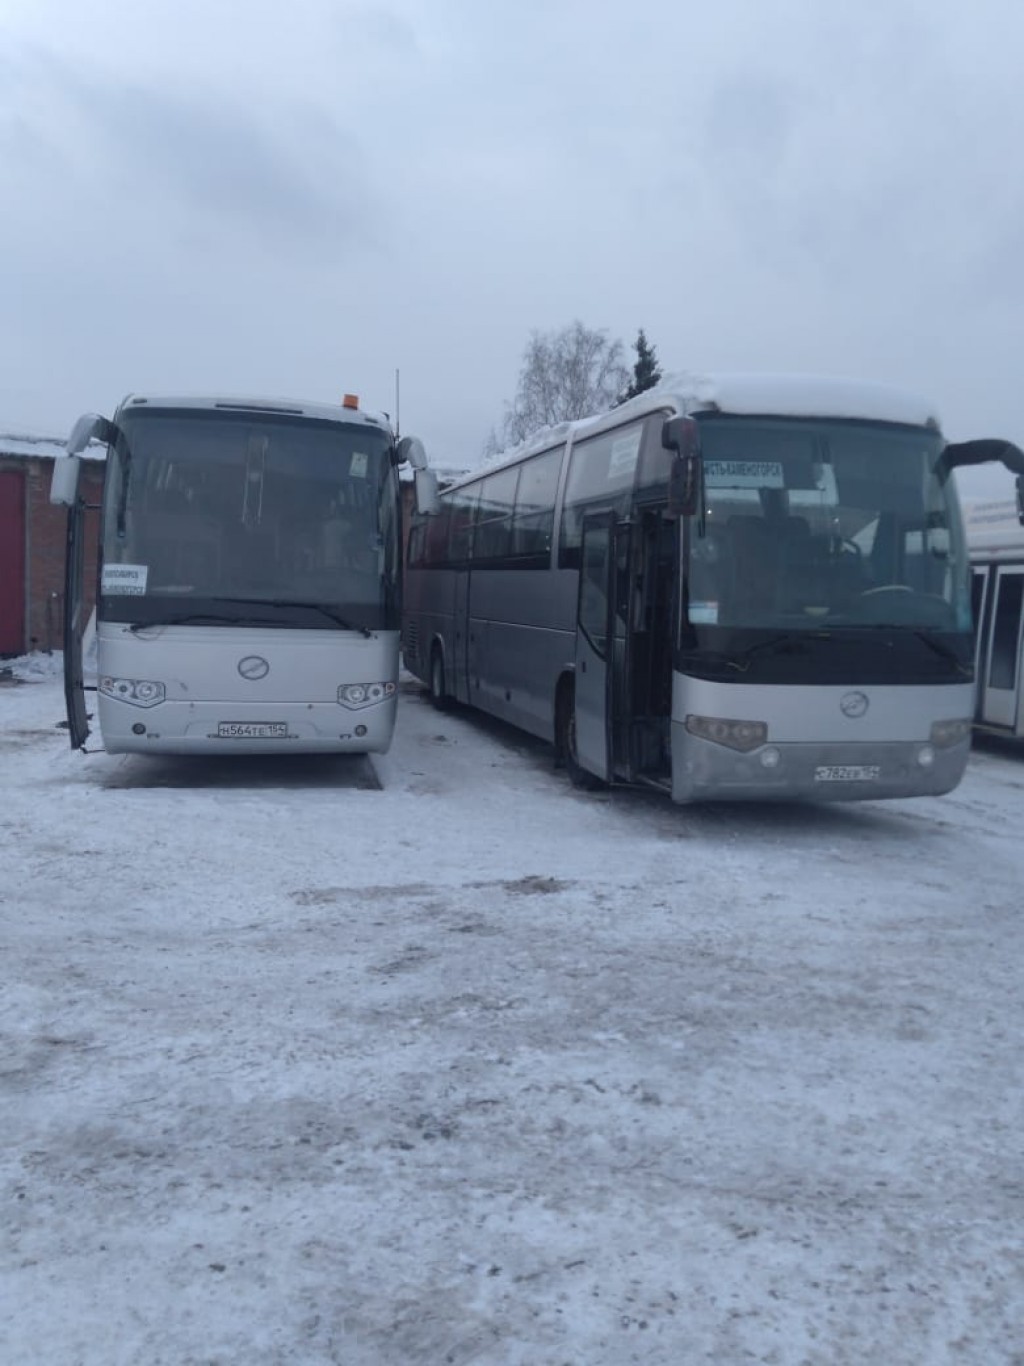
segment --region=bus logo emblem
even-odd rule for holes
[[[237,666],[238,673],[245,679],[252,681],[263,679],[269,672],[269,662],[261,656],[248,656],[241,659]]]
[[[844,716],[850,719],[857,719],[863,717],[869,709],[869,699],[863,692],[849,692],[840,699],[840,709]]]

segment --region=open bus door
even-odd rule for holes
[[[80,497],[68,507],[65,576],[63,648],[64,656],[64,691],[71,748],[83,749],[90,734],[86,709],[83,661],[84,611],[83,589],[85,560],[84,551],[85,503]]]
[[[990,620],[990,632],[978,686],[979,716],[982,723],[1014,730],[1018,725],[1022,679],[1022,651],[1024,647],[1024,569],[1017,566],[993,566],[990,590],[993,594],[993,609]]]
[[[612,775],[611,742],[612,663],[614,650],[614,593],[616,570],[615,539],[616,514],[607,512],[584,516],[582,528],[575,649],[575,757],[579,766],[603,781],[610,781]]]
[[[83,592],[85,567],[85,503],[79,491],[80,461],[73,456],[55,461],[50,498],[52,503],[65,505],[67,509],[64,586],[63,658],[66,711],[70,742],[73,748],[83,749],[90,733],[84,695],[83,638],[85,629]]]
[[[83,641],[86,625],[84,620],[85,530],[86,503],[80,492],[81,453],[95,440],[111,446],[118,435],[117,426],[97,414],[85,414],[76,421],[67,443],[67,456],[55,460],[50,493],[50,503],[67,506],[63,645],[64,663],[64,689],[70,742],[73,748],[83,749],[90,733],[84,693]]]

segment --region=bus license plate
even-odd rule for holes
[[[815,769],[815,782],[864,782],[877,780],[880,775],[880,765],[834,765],[832,766],[820,766]]]
[[[246,739],[279,738],[288,738],[287,722],[244,723],[238,722],[223,722],[218,724],[217,738],[242,738]]]

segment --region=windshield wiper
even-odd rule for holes
[[[353,622],[331,606],[318,602],[277,598],[269,599],[239,598],[227,598],[220,601],[234,602],[255,607],[265,606],[279,609],[292,608],[319,612],[343,629],[357,631],[371,639],[374,631],[364,625]]]
[[[939,656],[947,662],[953,664],[960,673],[967,677],[971,677],[973,670],[962,661],[955,651],[940,640],[930,631],[923,629],[913,629],[913,635]]]
[[[905,624],[882,622],[864,626],[858,624],[855,629],[869,632],[890,631],[902,636],[909,635],[918,640],[946,662],[955,666],[958,671],[966,677],[971,677],[973,671],[950,646],[946,645],[933,631],[922,627],[912,627]]]
[[[752,660],[763,654],[796,653],[806,653],[808,639],[830,639],[833,633],[818,631],[788,631],[753,644],[726,658],[730,666],[739,671],[747,671]]]
[[[268,626],[277,624],[280,619],[270,614],[197,612],[177,614],[157,621],[132,623],[128,629],[134,633],[166,626],[196,624],[251,626]],[[279,608],[293,607],[303,610],[317,610],[343,629],[361,632],[366,638],[372,638],[373,630],[363,625],[353,623],[332,608],[321,603],[292,601],[287,599],[271,599],[227,598],[220,600],[258,609],[262,607]]]
[[[149,622],[134,622],[129,625],[129,630],[134,633],[176,625],[196,624],[237,625],[249,626],[273,624],[267,617],[246,617],[233,614],[199,613],[180,614]]]

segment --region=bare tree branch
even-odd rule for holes
[[[587,328],[578,319],[568,327],[549,333],[533,332],[525,349],[515,399],[507,405],[501,430],[507,445],[518,444],[540,429],[563,421],[580,419],[606,410],[613,406],[629,377],[629,371],[622,361],[623,349],[621,341],[611,341],[604,330]]]

